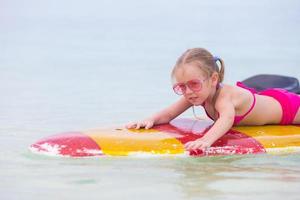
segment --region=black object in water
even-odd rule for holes
[[[244,85],[256,89],[257,91],[261,91],[270,88],[281,88],[289,91],[295,93],[300,94],[300,89],[299,82],[297,78],[287,76],[279,75],[263,74],[259,74],[261,75],[256,75],[246,79],[242,81]]]

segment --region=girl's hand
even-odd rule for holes
[[[126,125],[126,128],[129,129],[138,129],[143,128],[148,129],[152,127],[153,127],[154,123],[154,120],[150,119],[145,119],[147,120],[144,120],[140,122],[133,122]]]
[[[198,149],[205,150],[212,145],[211,144],[211,143],[208,142],[203,140],[201,137],[200,139],[198,139],[194,141],[187,142],[185,145],[185,149],[189,151],[196,150]]]

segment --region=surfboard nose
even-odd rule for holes
[[[42,139],[36,142],[30,146],[30,150],[34,152],[48,155],[52,155],[67,156],[74,157],[95,156],[99,156],[103,155],[101,149],[95,141],[87,135],[86,135],[81,132],[65,132]]]

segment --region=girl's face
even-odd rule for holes
[[[176,81],[176,82],[173,87],[175,91],[176,92],[183,95],[186,99],[188,101],[192,104],[197,106],[203,104],[210,95],[214,90],[216,87],[217,82],[218,78],[215,72],[211,77],[208,77],[206,73],[198,67],[194,65],[189,64],[177,69],[175,72],[174,77]]]

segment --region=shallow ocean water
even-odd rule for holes
[[[279,1],[264,0],[260,1],[242,2],[235,0],[222,1],[218,0],[208,1],[144,1],[130,0],[125,2],[117,1],[35,1],[3,0],[0,4],[0,144],[0,198],[5,200],[16,199],[141,199],[281,199],[287,197],[291,199],[299,199],[300,183],[300,154],[230,156],[198,158],[156,157],[101,157],[76,159],[52,157],[33,154],[27,149],[29,145],[40,138],[60,132],[124,124],[130,121],[143,118],[171,103],[178,98],[171,90],[170,72],[178,56],[189,47],[204,47],[225,60],[226,68],[225,82],[232,84],[255,74],[268,73],[300,77],[300,27],[300,4],[297,0]],[[182,115],[192,117],[192,112],[188,111]],[[199,109],[198,114],[204,113]]]

